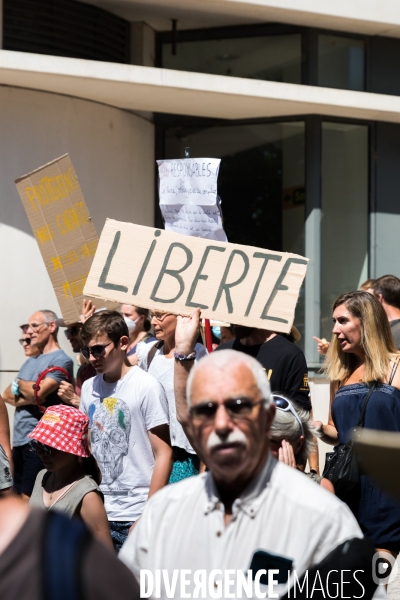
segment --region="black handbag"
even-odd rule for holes
[[[348,505],[355,515],[358,506],[361,488],[360,481],[360,470],[356,453],[355,454],[352,439],[348,443],[336,446],[333,452],[327,453],[325,465],[323,473],[323,477],[328,479],[334,486],[336,496]],[[375,382],[370,388],[366,396],[357,424],[356,428],[363,428],[365,415],[368,402],[376,386]]]

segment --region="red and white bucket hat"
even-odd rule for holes
[[[88,431],[89,419],[83,412],[73,407],[64,405],[55,405],[48,408],[37,425],[28,437],[36,440],[44,444],[61,451],[83,457],[89,457],[90,453],[88,445]]]

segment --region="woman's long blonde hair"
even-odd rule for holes
[[[355,291],[340,295],[336,300],[333,306],[333,313],[338,306],[344,304],[351,314],[360,320],[361,326],[361,343],[365,356],[363,382],[368,383],[373,381],[386,382],[388,377],[390,362],[398,353],[395,346],[387,316],[381,304],[376,297],[365,291]],[[350,377],[357,365],[355,354],[343,352],[336,335],[333,335],[323,368],[325,373],[331,381],[343,383]]]

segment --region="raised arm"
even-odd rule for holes
[[[189,374],[195,362],[191,360],[182,360],[175,359],[174,378],[174,387],[176,406],[176,415],[186,434],[190,441],[190,424],[188,407],[186,397],[186,385]],[[188,355],[194,352],[196,341],[199,335],[200,319],[200,309],[195,309],[191,317],[186,317],[178,316],[175,334],[175,353],[183,355]]]
[[[204,464],[204,461],[201,451],[197,445],[192,433],[189,415],[189,409],[186,396],[186,386],[190,371],[194,365],[194,361],[182,361],[175,358],[174,375],[174,388],[177,419],[182,426],[185,433],[191,445]],[[177,325],[175,335],[175,352],[179,354],[188,355],[194,352],[196,341],[198,337],[200,324],[200,309],[198,308],[193,311],[191,317],[185,317],[179,316],[177,320]]]
[[[92,300],[88,299],[83,299],[82,308],[81,321],[82,325],[87,320],[95,313],[96,309],[95,305],[93,304]]]

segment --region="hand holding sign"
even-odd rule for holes
[[[194,351],[195,346],[200,330],[200,318],[201,310],[197,307],[193,312],[191,316],[178,316],[175,334],[175,351],[180,354],[189,354]]]

